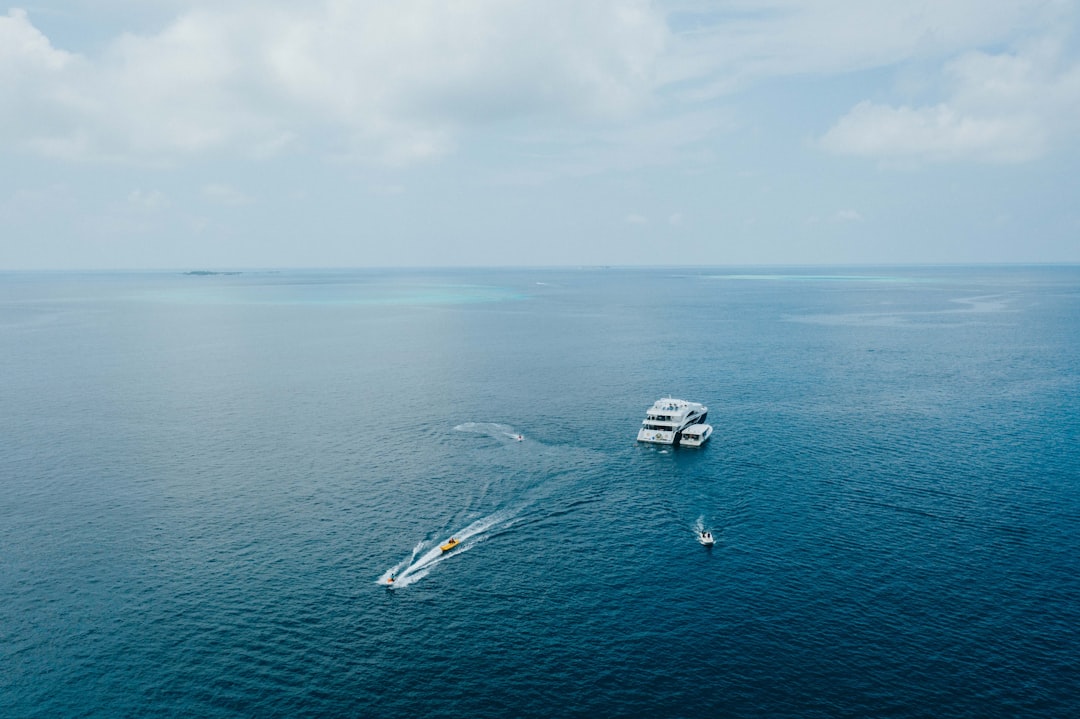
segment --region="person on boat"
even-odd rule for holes
[[[387,583],[387,584],[391,584],[395,581],[395,577],[392,575],[388,578]]]

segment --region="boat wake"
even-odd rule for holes
[[[517,441],[521,441],[525,438],[512,427],[508,425],[497,423],[479,422],[467,422],[454,427],[455,431],[478,434],[494,438],[503,441],[509,439]]]
[[[706,528],[704,520],[704,516],[699,516],[692,526],[696,540],[704,546],[711,546],[713,542],[703,538],[702,533],[706,531]],[[714,536],[710,530],[710,535]]]
[[[387,569],[376,579],[376,583],[395,589],[408,586],[428,576],[440,563],[470,550],[480,542],[548,520],[567,511],[576,511],[580,503],[573,503],[570,510],[552,501],[552,496],[576,487],[592,466],[601,466],[604,455],[587,450],[572,452],[573,461],[568,464],[566,448],[548,446],[542,441],[528,442],[525,446],[531,451],[503,452],[505,445],[524,442],[525,438],[510,425],[491,422],[467,422],[454,427],[455,432],[468,433],[477,438],[488,438],[482,443],[490,449],[495,441],[500,450],[486,458],[488,465],[476,474],[475,496],[458,517],[465,517],[466,526],[430,534],[415,545],[408,556]],[[459,541],[453,549],[443,553],[441,547],[452,537]],[[599,501],[591,496],[586,502]]]
[[[513,524],[517,516],[516,512],[504,510],[476,520],[464,528],[450,535],[459,542],[451,551],[443,552],[439,546],[450,538],[446,537],[436,541],[428,539],[422,540],[413,548],[410,557],[400,562],[383,573],[376,582],[395,589],[407,586],[424,578],[440,563],[454,556],[467,551],[493,534],[507,528]]]

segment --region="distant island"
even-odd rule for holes
[[[201,276],[226,275],[239,275],[243,273],[239,271],[220,271],[198,270],[188,271],[182,274],[188,275]]]

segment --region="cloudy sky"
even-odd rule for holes
[[[30,0],[0,11],[0,269],[581,265],[688,265],[1026,262],[1080,262],[1080,0],[372,0]]]

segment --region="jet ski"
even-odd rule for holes
[[[441,551],[446,552],[452,549],[460,543],[454,538],[450,538],[448,542],[440,546]]]

